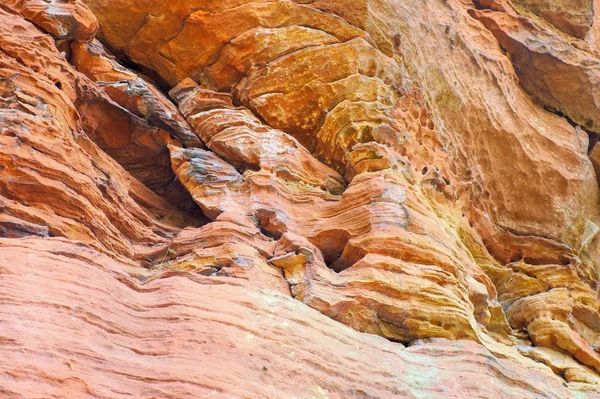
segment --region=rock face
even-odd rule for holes
[[[516,0],[515,3],[529,10],[535,14],[541,17],[562,31],[570,35],[584,39],[591,27],[594,20],[594,4],[593,0],[561,0],[557,1],[543,0]]]
[[[585,129],[595,132],[600,132],[600,115],[598,85],[600,78],[600,65],[596,54],[585,44],[554,31],[545,29],[541,21],[533,21],[513,13],[487,10],[477,10],[470,13],[484,24],[494,35],[503,49],[509,54],[523,87],[533,96],[549,108],[560,112]]]
[[[221,397],[225,398],[600,397],[600,307],[598,291],[600,257],[599,112],[597,97],[600,58],[594,48],[595,15],[591,2],[465,0],[164,1],[134,2],[130,0],[0,1],[0,393],[7,397],[174,398]]]

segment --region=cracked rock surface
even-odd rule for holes
[[[0,396],[10,398],[442,398],[600,398],[600,305],[598,293],[600,254],[600,98],[600,61],[596,38],[600,23],[591,1],[499,0],[264,0],[258,1],[0,0]]]

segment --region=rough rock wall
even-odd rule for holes
[[[600,397],[600,323],[597,268],[600,261],[600,193],[597,176],[600,165],[598,83],[600,59],[595,47],[593,5],[589,2],[466,0],[165,1],[97,0],[72,1],[0,0],[0,351],[0,392],[7,397],[124,397],[371,398],[404,397]]]

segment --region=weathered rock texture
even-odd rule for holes
[[[585,38],[593,23],[594,17],[594,4],[593,0],[560,0],[556,1],[542,0],[515,0],[515,3],[540,16],[560,30],[570,35],[580,38]]]
[[[598,291],[600,256],[600,194],[597,175],[600,168],[599,56],[595,49],[598,26],[591,1],[460,0],[166,1],[99,0],[43,1],[0,0],[0,393],[7,397],[273,398],[520,397],[600,397],[600,320]]]

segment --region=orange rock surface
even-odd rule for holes
[[[600,398],[600,305],[598,293],[600,256],[600,143],[598,21],[591,1],[467,0],[164,1],[98,0],[28,1],[0,0],[0,396],[11,398],[400,398]]]

